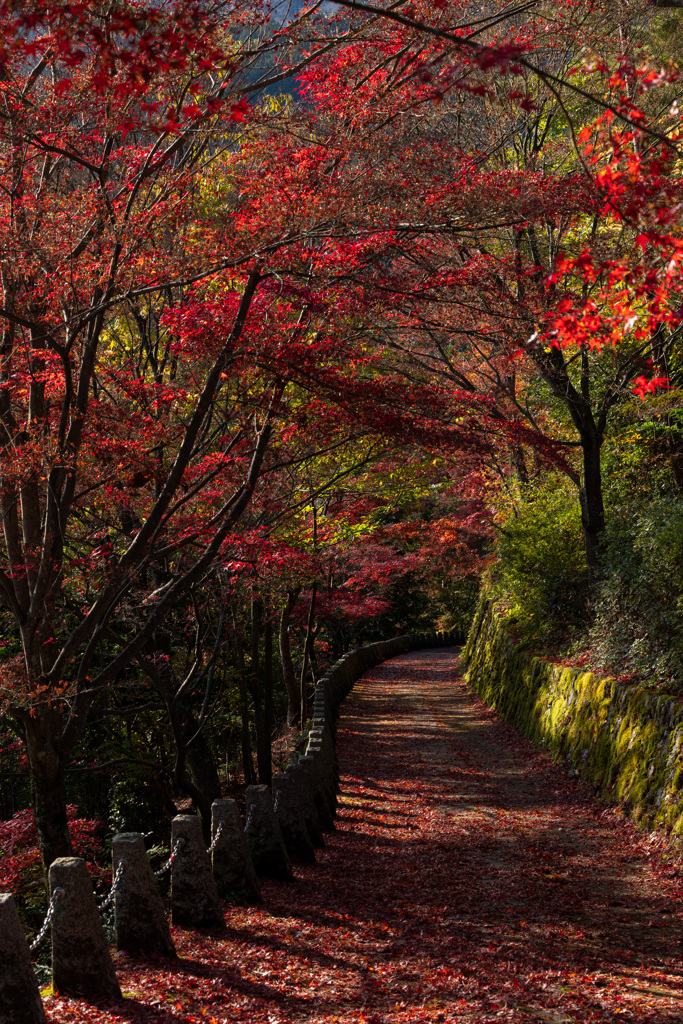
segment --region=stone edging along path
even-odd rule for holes
[[[683,704],[679,698],[649,692],[640,685],[620,683],[614,679],[532,657],[516,649],[490,599],[482,599],[463,652],[467,681],[490,707],[537,744],[547,747],[554,756],[564,758],[578,773],[591,782],[604,800],[620,803],[628,813],[649,826],[666,826],[679,838],[683,835]]]
[[[311,725],[305,756],[298,764],[307,764],[310,784],[321,820],[324,824],[328,812],[332,817],[336,812],[336,794],[338,786],[338,770],[335,739],[341,704],[364,672],[386,660],[411,651],[440,647],[461,646],[465,641],[465,635],[460,630],[408,634],[356,648],[339,659],[316,684]],[[290,772],[296,767],[295,763],[287,767]]]
[[[313,729],[320,714],[325,716],[325,724],[334,727],[339,714],[341,703],[351,690],[354,684],[367,669],[398,655],[411,651],[438,647],[459,646],[465,642],[465,635],[460,630],[409,634],[359,647],[348,653],[338,660],[318,682],[315,689],[313,721]]]

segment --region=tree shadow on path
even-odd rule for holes
[[[439,650],[406,654],[367,673],[347,702],[338,740],[343,785],[336,828],[313,866],[297,867],[295,884],[265,882],[263,906],[248,908],[225,905],[228,933],[219,937],[175,930],[179,964],[122,965],[121,981],[135,998],[101,1021],[238,1024],[374,1024],[540,1022],[559,1024],[627,1021],[636,1024],[679,1024],[683,1016],[683,974],[680,961],[680,864],[619,813],[595,801],[586,785],[569,776],[492,714],[460,681],[456,651]],[[101,1019],[75,1013],[51,1018],[63,1024]],[[166,1000],[167,1014],[150,1004],[159,997]]]

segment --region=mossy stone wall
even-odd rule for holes
[[[558,665],[520,652],[509,639],[502,618],[496,614],[492,602],[484,598],[480,605],[463,652],[468,682],[490,706],[538,745],[544,745],[558,758],[563,758],[593,784],[603,798],[620,804],[637,819],[649,825],[669,827],[679,836],[683,835],[683,705],[678,698],[649,692],[641,686],[624,684],[596,674]]]

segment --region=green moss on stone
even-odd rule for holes
[[[669,827],[677,834],[683,834],[683,709],[673,698],[654,695],[641,686],[620,687],[613,679],[535,659],[515,649],[506,633],[504,620],[496,614],[490,601],[482,599],[463,653],[469,683],[502,717],[511,721],[535,742],[570,760],[605,796],[619,801],[638,819]]]

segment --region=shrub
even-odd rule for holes
[[[604,570],[596,593],[593,622],[587,638],[587,646],[594,658],[614,671],[637,675],[643,680],[670,690],[683,690],[683,504],[675,494],[658,497],[621,518],[609,529],[603,561]]]
[[[18,811],[10,820],[0,822],[0,891],[15,892],[42,879],[42,868],[37,834],[31,808]],[[101,826],[99,820],[78,818],[78,809],[74,804],[67,807],[69,830],[75,855],[84,858],[93,874],[100,875],[102,870],[95,863],[104,851],[100,834]]]
[[[495,562],[488,574],[487,584],[494,597],[507,607],[510,621],[522,642],[526,644],[563,645],[587,624],[589,580],[586,568],[578,497],[575,489],[566,478],[554,474],[526,489],[518,499],[501,504]]]

